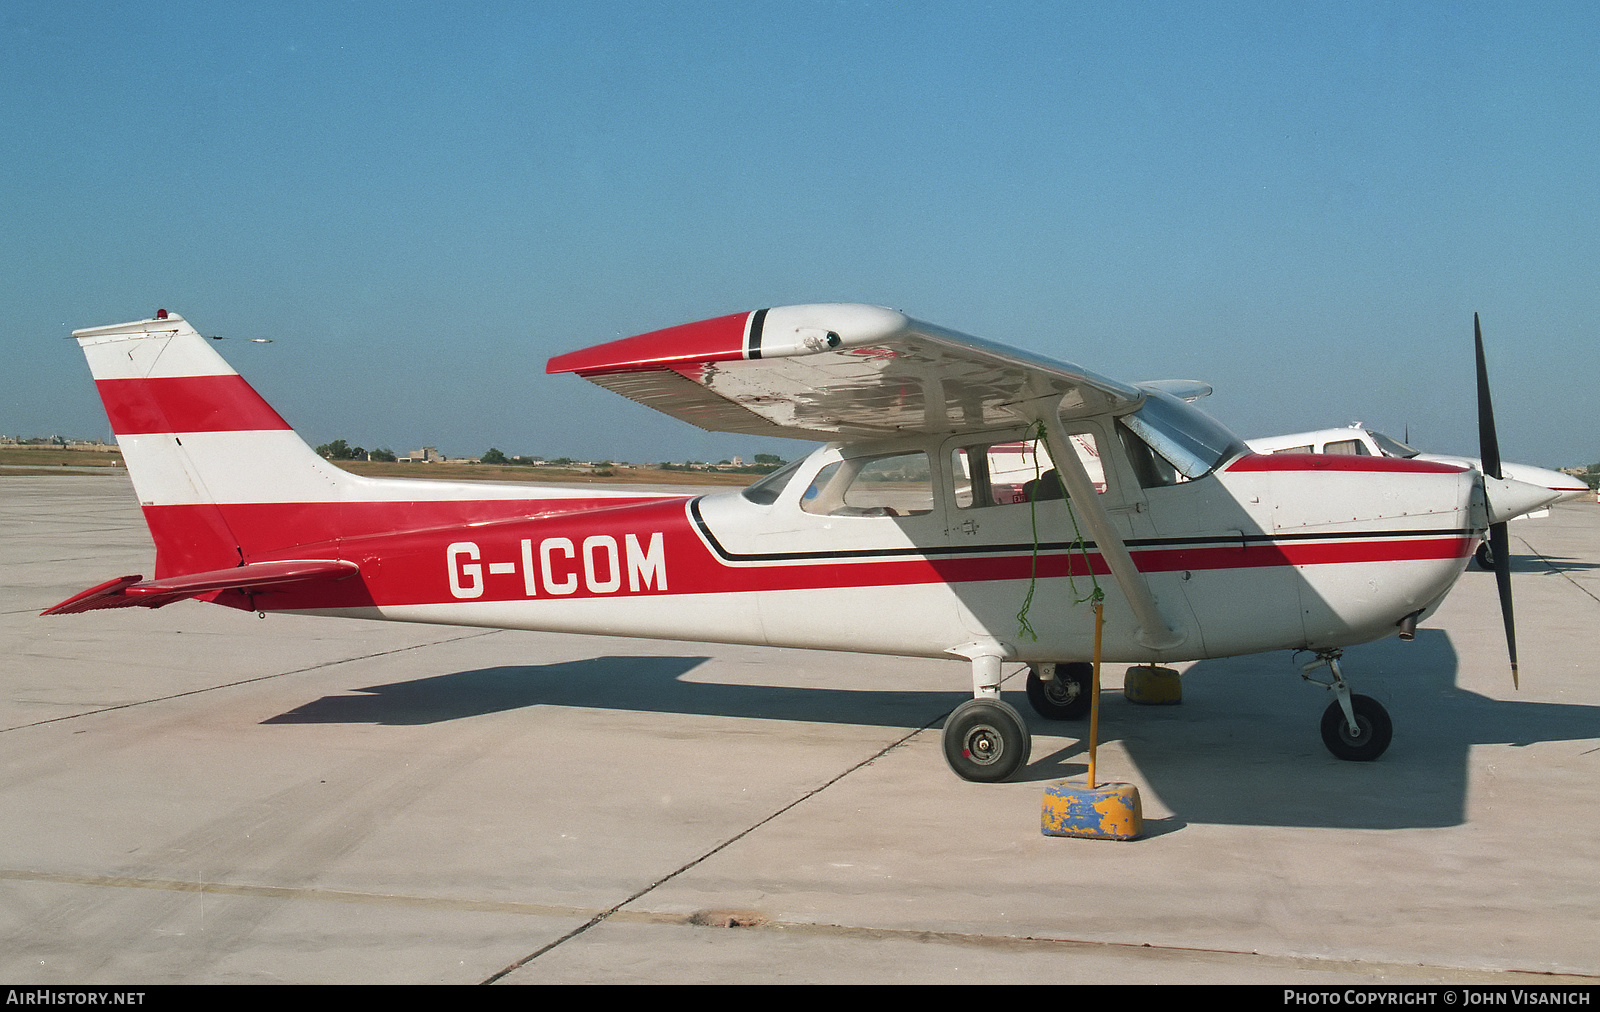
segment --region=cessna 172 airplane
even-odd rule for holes
[[[1439,462],[1481,470],[1483,466],[1480,459],[1448,455],[1426,454],[1384,434],[1356,424],[1351,426],[1251,439],[1246,442],[1252,451],[1259,453],[1330,453],[1381,456]],[[1510,462],[1501,462],[1503,476],[1525,483],[1545,486],[1558,495],[1552,502],[1563,502],[1589,497],[1592,493],[1585,483],[1570,475],[1554,470]],[[1478,546],[1473,559],[1480,568],[1492,571],[1494,567],[1490,544],[1486,541]],[[1536,518],[1548,515],[1548,510],[1534,510],[1521,518]]]
[[[364,478],[317,456],[187,321],[161,310],[154,319],[77,331],[156,545],[155,577],[121,576],[76,595],[44,614],[165,605],[189,597],[246,610],[960,658],[969,664],[973,696],[950,714],[942,735],[948,764],[969,781],[1003,781],[1028,760],[1032,741],[1025,719],[1000,696],[1003,661],[1029,664],[1026,698],[1044,719],[1071,719],[1088,710],[1095,599],[1103,603],[1105,660],[1152,664],[1281,649],[1312,651],[1334,695],[1320,725],[1326,746],[1342,759],[1373,760],[1389,745],[1391,720],[1375,699],[1351,693],[1338,665],[1342,647],[1412,631],[1447,595],[1484,530],[1553,498],[1547,489],[1501,478],[1479,347],[1484,470],[1395,457],[1257,453],[1181,397],[1204,385],[1187,381],[1131,385],[868,305],[799,305],[731,315],[611,342],[550,360],[549,373],[572,373],[707,430],[832,441],[742,491],[685,498],[600,489]],[[1502,603],[1511,635],[1509,570],[1500,566]]]

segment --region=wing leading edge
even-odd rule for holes
[[[780,307],[707,320],[619,340],[552,358],[548,373],[572,372],[631,399],[707,430],[811,439],[973,431],[1013,424],[1025,413],[1020,406],[1045,397],[1060,397],[1063,418],[1131,411],[1143,401],[1144,392],[1071,364],[1000,345],[923,322],[886,308],[851,304],[823,304]]]

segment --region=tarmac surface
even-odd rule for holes
[[[1046,838],[1038,831],[1043,788],[1085,769],[1087,724],[1052,724],[1032,716],[1013,677],[1007,694],[1033,722],[1033,761],[1011,783],[979,786],[956,779],[943,762],[938,727],[971,685],[963,662],[250,614],[196,603],[42,618],[40,610],[114,575],[151,572],[153,551],[125,473],[0,477],[0,974],[8,984],[737,982],[1386,983],[1600,983],[1600,506],[1581,502],[1511,526],[1523,688],[1511,686],[1492,574],[1471,569],[1412,644],[1392,640],[1347,651],[1345,676],[1391,711],[1395,743],[1377,763],[1340,763],[1322,747],[1317,723],[1330,694],[1302,682],[1289,652],[1187,665],[1182,706],[1137,707],[1120,696],[1121,667],[1106,668],[1099,775],[1139,786],[1148,836],[1132,843]]]

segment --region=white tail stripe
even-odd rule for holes
[[[123,435],[117,437],[141,503],[148,505],[193,505],[211,502],[224,504],[497,500],[637,499],[651,496],[628,491],[410,479],[373,479],[348,473],[313,453],[291,429]]]
[[[237,374],[198,331],[175,314],[165,320],[151,320],[72,332],[83,350],[95,380],[159,378]]]

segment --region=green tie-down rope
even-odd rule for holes
[[[1019,636],[1026,636],[1030,641],[1037,642],[1038,636],[1028,620],[1037,585],[1037,567],[1040,542],[1037,524],[1037,503],[1042,477],[1040,470],[1038,447],[1045,439],[1046,428],[1042,421],[1037,421],[1024,437],[1035,441],[1034,463],[1035,473],[1033,492],[1029,497],[1033,544],[1030,571],[1030,585],[1017,616],[1019,624]],[[1082,557],[1093,586],[1088,595],[1079,598],[1071,564],[1071,552],[1069,548],[1067,575],[1075,604],[1103,602],[1105,595],[1096,578],[1070,498],[1063,489],[1063,496],[1074,530],[1073,546]]]

